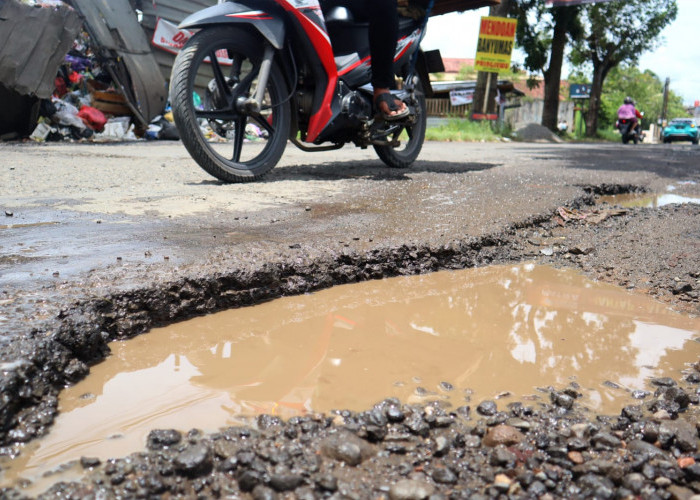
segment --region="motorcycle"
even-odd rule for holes
[[[204,9],[186,18],[179,26],[180,30],[196,31],[179,52],[172,69],[170,95],[174,119],[185,147],[201,168],[223,182],[243,182],[257,180],[270,171],[280,160],[288,140],[304,152],[336,150],[351,142],[363,149],[372,146],[381,160],[390,167],[406,168],[414,162],[421,150],[426,130],[426,104],[423,87],[428,71],[418,70],[419,46],[424,36],[430,7],[422,20],[400,17],[398,42],[394,62],[399,84],[391,93],[408,104],[409,116],[395,121],[384,120],[374,107],[367,23],[357,22],[348,7],[335,6],[323,12],[318,0],[233,0]]]
[[[619,129],[621,135],[622,143],[627,144],[631,140],[635,144],[637,144],[643,140],[644,134],[641,130],[641,124],[631,119],[621,118],[617,121],[616,127]]]

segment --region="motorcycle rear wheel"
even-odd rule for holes
[[[404,129],[408,137],[408,141],[402,142],[401,146],[395,148],[387,145],[375,145],[373,146],[380,159],[388,166],[392,168],[409,168],[417,158],[422,148],[425,137],[427,122],[427,109],[425,96],[422,90],[422,85],[419,81],[416,87],[416,100],[415,105],[416,121],[413,125]],[[400,133],[396,133],[394,139],[400,138]]]
[[[178,55],[172,69],[170,96],[174,119],[184,145],[198,165],[217,179],[229,183],[258,180],[275,166],[283,153],[289,134],[291,115],[287,85],[277,62],[273,60],[269,78],[264,94],[260,111],[252,111],[243,107],[242,101],[254,95],[257,85],[257,77],[263,57],[263,43],[247,32],[224,27],[205,28],[192,37]]]

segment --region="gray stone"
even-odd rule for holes
[[[321,452],[327,457],[347,463],[354,466],[358,465],[375,453],[374,448],[368,443],[359,438],[355,435],[348,432],[342,432],[325,439],[321,444]]]
[[[406,480],[401,480],[391,486],[389,493],[389,498],[392,500],[424,500],[434,493],[435,487],[429,483],[423,481],[404,479]]]
[[[189,447],[182,452],[175,458],[174,463],[177,470],[187,475],[196,475],[206,473],[212,468],[212,462],[211,453],[208,447],[202,443],[198,443]]]

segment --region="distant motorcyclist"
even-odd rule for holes
[[[641,136],[641,125],[639,121],[643,116],[643,115],[640,111],[636,109],[634,100],[629,96],[624,99],[623,105],[618,108],[617,116],[618,114],[618,120],[626,119],[632,121],[632,126]]]

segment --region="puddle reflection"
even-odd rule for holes
[[[447,272],[341,286],[310,295],[280,299],[250,308],[232,310],[160,329],[129,341],[112,344],[112,357],[92,369],[89,378],[61,393],[59,417],[49,436],[29,446],[4,477],[31,476],[79,456],[120,456],[141,448],[152,428],[213,429],[241,422],[241,416],[267,413],[285,416],[335,409],[362,410],[391,395],[409,403],[442,398],[454,406],[475,405],[506,391],[512,395],[498,403],[501,408],[514,399],[545,397],[536,387],[563,387],[575,380],[582,388],[584,404],[597,411],[616,414],[632,400],[629,390],[647,388],[648,377],[678,376],[687,363],[700,356],[700,321],[679,315],[650,299],[612,286],[594,283],[575,273],[529,264]],[[612,381],[624,389],[611,389],[605,382]]]
[[[627,208],[639,207],[646,208],[657,208],[671,204],[685,204],[689,203],[700,204],[700,198],[688,197],[670,193],[660,194],[638,193],[630,193],[628,194],[601,196],[599,202],[605,202],[611,205],[618,205]]]

